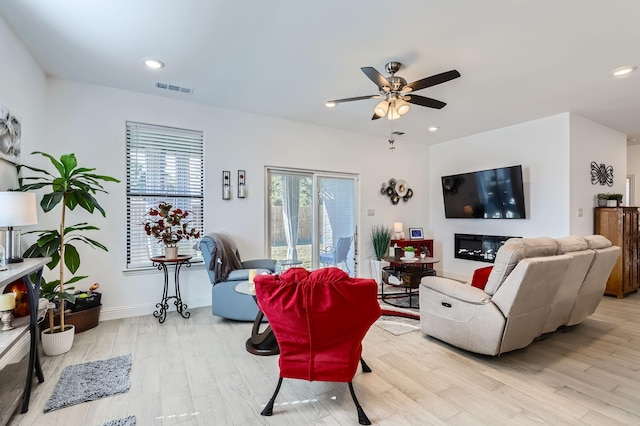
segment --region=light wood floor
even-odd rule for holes
[[[117,418],[135,414],[138,425],[357,425],[357,417],[346,384],[285,380],[271,418],[259,416],[261,409],[273,392],[278,376],[277,357],[258,357],[245,352],[244,345],[252,324],[226,321],[211,315],[208,308],[198,308],[186,320],[171,312],[164,324],[149,316],[101,322],[97,328],[77,335],[72,351],[61,356],[42,358],[46,382],[34,386],[29,413],[15,415],[10,426],[77,425],[98,425]],[[640,425],[640,295],[632,295],[622,300],[605,297],[594,314],[569,333],[557,332],[547,339],[496,358],[473,355],[456,349],[416,332],[395,336],[373,326],[364,341],[364,357],[373,370],[370,374],[358,373],[353,382],[362,406],[375,425],[541,425]],[[64,366],[132,353],[131,389],[128,393],[43,414],[43,408]]]

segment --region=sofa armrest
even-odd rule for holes
[[[439,293],[443,294],[460,301],[473,304],[483,305],[489,303],[492,297],[480,289],[472,286],[467,283],[463,283],[450,279],[434,276],[426,276],[421,281],[421,285]]]

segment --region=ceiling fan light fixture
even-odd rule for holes
[[[408,103],[401,99],[395,102],[395,107],[397,111],[397,113],[401,116],[405,114],[409,111],[410,107]]]
[[[388,111],[387,118],[390,120],[396,120],[400,118],[400,113],[399,115],[397,108],[396,110],[395,104],[391,104]]]
[[[387,113],[389,108],[389,104],[387,100],[384,100],[379,103],[378,103],[374,109],[374,113],[379,117],[384,117]]]
[[[331,108],[335,107],[337,104],[336,102],[332,101],[327,101],[325,104],[326,107]]]

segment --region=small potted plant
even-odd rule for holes
[[[607,205],[608,194],[604,193],[598,193],[596,197],[597,197],[597,206],[600,207],[606,207]]]
[[[412,246],[409,245],[404,248],[404,258],[407,259],[411,259],[415,258],[416,253],[416,249]]]
[[[608,193],[607,196],[607,207],[618,207],[621,203],[622,201],[623,195],[618,193]]]
[[[165,257],[168,259],[174,259],[178,258],[178,248],[177,243],[184,239],[187,240],[200,237],[200,232],[195,228],[189,228],[189,221],[186,220],[191,212],[177,208],[174,209],[171,204],[164,202],[160,202],[157,207],[151,208],[145,220],[142,224],[147,235],[156,238],[159,244],[164,244],[165,248]]]
[[[371,239],[375,254],[375,259],[370,259],[371,273],[374,279],[380,284],[382,277],[383,257],[387,254],[392,235],[392,228],[382,225],[373,225],[371,232]]]

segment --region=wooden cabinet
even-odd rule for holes
[[[620,298],[629,293],[637,291],[639,284],[638,270],[639,266],[638,257],[638,239],[639,213],[637,207],[618,207],[614,208],[595,208],[595,234],[603,235],[611,241],[613,245],[621,247],[621,254],[616,263],[607,282],[605,294],[614,295]]]
[[[417,249],[416,255],[418,255],[420,251],[424,250],[427,252],[426,257],[433,257],[433,240],[430,239],[426,240],[409,240],[405,239],[401,240],[396,240],[392,239],[390,244],[392,247],[396,245],[401,248],[408,246],[412,246]]]

